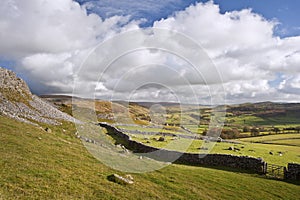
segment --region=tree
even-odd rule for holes
[[[251,136],[258,136],[260,132],[258,128],[252,128],[251,131]]]
[[[205,129],[202,133],[203,136],[206,136],[207,134],[207,129]]]
[[[226,139],[235,139],[239,137],[240,135],[240,131],[239,133],[238,129],[234,128],[235,129],[223,129],[221,133],[221,138]]]
[[[273,130],[276,134],[280,132],[280,129],[278,127],[274,127]]]
[[[248,126],[244,126],[243,128],[243,132],[250,132],[250,128]]]

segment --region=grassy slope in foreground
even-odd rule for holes
[[[172,165],[166,168],[154,172],[142,174],[133,174],[135,180],[135,184],[130,186],[122,186],[108,181],[107,176],[113,173],[118,173],[123,175],[123,173],[115,171],[105,166],[92,157],[83,146],[80,141],[74,137],[75,128],[69,124],[64,124],[63,127],[51,127],[53,133],[48,133],[38,128],[9,119],[0,116],[0,138],[1,142],[0,151],[0,199],[14,199],[18,198],[35,199],[76,199],[80,198],[91,199],[282,199],[293,199],[300,196],[299,186],[294,184],[274,180],[266,179],[257,175],[199,167],[195,167],[179,165]],[[62,128],[66,129],[66,133],[62,131]]]

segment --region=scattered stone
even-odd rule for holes
[[[37,138],[40,140],[42,140],[42,138],[40,137]]]
[[[125,178],[117,174],[112,174],[114,175],[111,175],[107,177],[108,179],[109,180],[116,183],[123,185],[130,185],[134,183],[133,180],[129,179],[131,177],[133,179],[131,175],[129,178]]]
[[[273,155],[273,152],[270,151],[269,154],[272,155]]]
[[[133,175],[128,174],[126,176],[125,174],[125,178],[129,180],[134,181],[134,180],[132,176]]]
[[[165,141],[165,138],[163,137],[159,137],[158,141],[162,141],[161,142]]]
[[[201,150],[208,150],[208,148],[206,147],[201,147],[197,149]]]
[[[93,144],[97,143],[93,140],[88,138],[85,138],[85,142],[89,143],[93,143]]]
[[[123,153],[127,153],[128,155],[129,151],[130,150],[125,149],[124,148]]]
[[[46,129],[45,127],[45,131],[48,133],[52,133],[52,130],[51,129],[47,127]]]
[[[235,150],[234,146],[231,146],[227,149],[230,150]]]
[[[46,124],[57,125],[61,124],[61,120],[79,123],[80,122],[69,115],[61,111],[54,107],[50,104],[36,96],[31,93],[29,88],[25,82],[21,79],[13,72],[7,69],[0,67],[0,89],[1,87],[0,96],[0,113],[6,116],[17,120],[23,122],[33,125],[38,126],[37,122]]]
[[[143,157],[141,156],[139,156],[139,159],[143,159]]]

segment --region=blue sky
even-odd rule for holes
[[[239,10],[245,8],[252,8],[254,12],[258,13],[262,15],[268,19],[277,19],[281,23],[276,31],[277,34],[283,37],[300,35],[300,23],[299,19],[300,7],[300,1],[294,0],[263,0],[265,1],[259,0],[215,0],[215,2],[219,4],[222,12],[235,10]]]
[[[170,15],[177,11],[183,10],[190,5],[199,2],[207,2],[208,0],[197,1],[193,0],[167,0],[163,1],[151,0],[143,0],[139,1],[129,0],[118,0],[114,1],[110,0],[75,0],[81,4],[90,4],[88,11],[91,12],[96,13],[103,18],[110,17],[116,15],[130,15],[134,19],[146,18],[148,20],[142,26],[151,26],[153,22],[162,18],[166,18]],[[251,8],[256,13],[260,14],[268,20],[277,20],[279,23],[275,30],[275,34],[281,37],[295,36],[300,35],[300,22],[299,18],[300,8],[300,1],[294,0],[218,0],[214,0],[215,3],[219,5],[222,13],[229,11],[245,9],[246,8]]]

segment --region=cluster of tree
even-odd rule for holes
[[[250,133],[251,131],[251,136],[258,136],[260,133],[260,129],[258,128],[251,128]]]
[[[234,139],[238,138],[245,137],[245,135],[241,134],[239,130],[237,128],[225,129],[216,128],[212,128],[208,130],[204,129],[203,134],[205,136],[217,137],[221,137],[223,139]],[[255,137],[260,135],[260,133],[266,131],[263,127],[254,127],[244,126],[243,128],[243,132],[250,132],[251,136]],[[300,133],[300,127],[294,127],[290,128],[286,128],[283,130],[292,130],[298,132],[296,133]],[[273,130],[272,131],[276,133],[280,133],[281,130],[279,128],[275,127],[271,129]]]
[[[223,139],[235,139],[240,137],[240,133],[238,129],[235,128],[231,129],[222,129],[222,130],[219,128],[212,128],[208,130],[209,131],[205,130],[203,131],[203,135],[206,136],[217,137],[221,137]]]
[[[240,133],[238,129],[234,128],[232,129],[223,129],[221,133],[221,138],[226,139],[235,139],[240,137]]]
[[[293,131],[299,133],[300,133],[300,126],[296,126],[298,127],[292,127],[284,128],[284,130],[289,131]]]
[[[260,128],[254,127],[244,126],[243,129],[244,134],[246,132],[250,132],[251,134],[251,136],[255,136],[259,135],[260,132],[264,132],[269,131],[270,135],[272,133],[279,134],[279,133],[287,131],[292,132],[300,133],[300,126],[296,127],[290,127],[281,129],[277,127],[274,127],[270,129],[266,129],[266,131],[264,127],[258,127]]]

